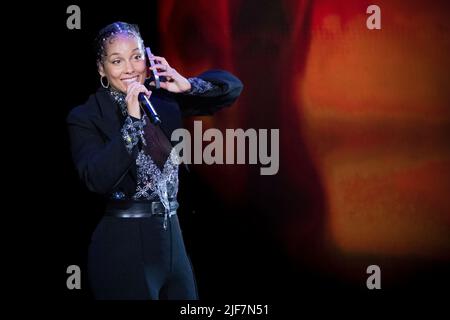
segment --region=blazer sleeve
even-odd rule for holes
[[[120,130],[111,137],[107,137],[103,135],[86,112],[80,112],[81,110],[76,108],[67,116],[67,121],[71,146],[72,157],[77,171],[80,178],[85,184],[90,191],[102,194],[107,194],[116,186],[134,163],[137,156],[138,150],[137,145],[128,151]]]
[[[223,108],[229,106],[237,100],[243,89],[243,84],[237,77],[226,71],[220,70],[209,70],[197,76],[199,78],[210,82],[214,85],[212,89],[198,95],[192,95],[182,94],[177,96],[181,111],[183,116],[192,116],[211,115]]]

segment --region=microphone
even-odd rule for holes
[[[154,125],[158,125],[161,124],[161,120],[158,115],[156,111],[148,98],[145,94],[141,92],[141,93],[138,94],[138,100],[140,104],[141,108],[146,114],[150,120]]]

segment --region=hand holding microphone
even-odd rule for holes
[[[127,91],[126,100],[128,112],[129,115],[140,119],[142,116],[140,105],[140,96],[143,96],[147,98],[151,97],[151,92],[142,84],[138,82],[134,82],[127,87]]]

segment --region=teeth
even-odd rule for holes
[[[138,77],[134,77],[134,78],[127,79],[123,79],[122,81],[128,84],[135,82],[136,82]]]

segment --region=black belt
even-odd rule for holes
[[[175,214],[177,209],[179,206],[177,200],[173,200],[169,201],[169,206],[170,210],[165,208],[162,202],[158,201],[139,201],[119,200],[117,201],[109,201],[106,206],[105,215],[110,216],[121,218],[146,218],[154,216],[165,216],[165,218],[170,217]]]

